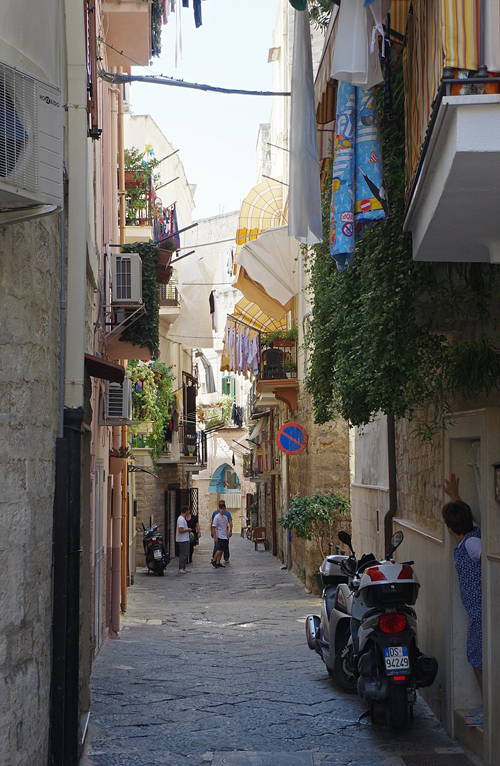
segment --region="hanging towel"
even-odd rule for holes
[[[352,263],[355,251],[355,242],[374,221],[384,219],[388,214],[387,198],[384,184],[381,152],[375,98],[372,91],[356,87],[349,83],[340,82],[338,88],[334,163],[333,172],[330,229],[330,250],[339,270]]]
[[[363,0],[351,0],[341,4],[338,19],[338,27],[330,77],[341,81],[350,82],[354,85],[365,88],[370,88],[383,80],[380,64],[379,49],[377,39],[381,29],[381,23],[390,8],[390,0],[371,0],[368,8]]]
[[[323,241],[321,201],[320,169],[317,140],[317,130],[312,59],[311,38],[308,11],[295,11],[295,25],[292,69],[289,172],[290,178],[288,234],[304,244],[315,244]]]
[[[193,4],[195,24],[196,28],[200,27],[202,24],[201,0],[193,0]]]

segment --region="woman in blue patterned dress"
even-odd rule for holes
[[[472,667],[482,693],[482,601],[481,578],[481,530],[475,524],[470,507],[460,499],[458,491],[459,480],[453,473],[444,484],[444,490],[452,500],[443,507],[442,515],[449,532],[458,544],[454,549],[454,561],[458,576],[461,599],[469,617],[467,637],[467,660]],[[481,726],[483,722],[483,705],[466,715],[466,724],[470,726]]]

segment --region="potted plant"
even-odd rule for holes
[[[296,326],[287,330],[279,330],[266,333],[261,336],[261,344],[262,346],[278,348],[291,347],[297,343],[298,339],[298,330]]]
[[[285,371],[287,378],[293,378],[297,376],[297,366],[296,362],[292,361],[285,361],[283,364],[283,370]]]
[[[160,175],[154,172],[159,163],[157,159],[153,157],[146,158],[146,153],[140,152],[137,148],[133,147],[124,151],[125,161],[126,220],[127,225],[146,225],[148,221],[148,208],[152,206],[152,187]]]
[[[119,475],[127,463],[128,459],[132,457],[132,453],[129,447],[123,445],[117,448],[111,448],[109,454],[109,473],[114,476]]]

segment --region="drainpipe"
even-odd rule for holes
[[[80,533],[81,514],[80,489],[82,423],[84,418],[84,409],[82,408],[64,409],[64,434],[68,448],[68,484],[67,587],[66,661],[65,686],[64,766],[78,766],[79,733],[79,666],[80,644],[80,566],[81,562]]]
[[[67,307],[66,298],[66,236],[65,213],[64,206],[60,214],[60,360],[59,383],[59,437],[63,438],[64,422],[64,402],[65,380],[66,348],[66,311]]]
[[[113,477],[112,514],[112,533],[111,586],[112,591],[111,600],[111,636],[116,637],[120,629],[120,603],[121,581],[121,542],[122,508],[121,485],[118,475]],[[120,432],[120,427],[114,427],[114,433],[115,437],[113,443],[118,445],[120,442],[119,436]]]
[[[272,552],[273,556],[277,556],[277,534],[276,511],[276,499],[275,495],[276,489],[276,477],[274,473],[274,413],[271,407],[270,414],[270,424],[271,442],[270,446],[271,468],[272,472],[271,479],[271,516],[272,538]]]
[[[127,588],[128,556],[129,551],[128,542],[128,474],[127,463],[121,473],[122,513],[121,536],[122,545],[121,546],[121,611],[126,613],[127,605]],[[128,437],[127,433],[128,431],[127,426],[122,426],[122,445],[127,447]]]
[[[387,417],[388,460],[389,501],[389,509],[384,518],[384,537],[385,549],[384,553],[390,550],[390,541],[393,533],[392,522],[397,512],[397,480],[396,457],[396,444],[395,421],[394,414],[390,413]]]
[[[119,238],[120,245],[125,244],[125,187],[124,132],[123,109],[123,84],[118,87],[118,103],[117,126],[118,158],[118,162],[119,178],[118,182],[119,210]],[[118,71],[122,74],[123,70],[121,66]]]

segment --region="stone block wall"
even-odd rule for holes
[[[136,566],[145,567],[145,558],[142,540],[143,536],[142,522],[146,527],[149,523],[149,519],[152,515],[160,533],[165,536],[165,493],[169,486],[182,486],[183,473],[181,464],[168,464],[159,466],[157,473],[158,478],[144,472],[136,473],[135,483],[137,504],[136,533]]]
[[[443,501],[442,487],[443,483],[443,433],[439,432],[431,441],[425,441],[413,435],[414,424],[406,420],[398,420],[396,426],[396,450],[398,497],[398,507],[397,516],[407,520],[433,533],[441,534],[442,526],[441,509]]]
[[[350,494],[349,453],[349,430],[346,421],[340,420],[320,425],[314,423],[311,399],[302,383],[300,387],[297,411],[293,417],[304,427],[308,434],[308,447],[301,454],[289,458],[289,477],[290,497],[311,495],[318,493],[338,492],[349,500]],[[306,573],[306,586],[310,589],[315,589],[314,570],[320,565],[322,558],[315,543],[298,539],[292,534],[292,553],[293,571],[297,574],[303,574],[304,568]],[[340,526],[350,532],[350,519],[346,519]],[[335,537],[338,530],[334,530]]]
[[[49,704],[51,659],[51,569],[53,506],[55,466],[55,442],[58,432],[60,326],[59,217],[50,216],[39,221],[0,227],[0,431],[2,447],[0,453],[0,574],[2,585],[0,596],[0,763],[12,766],[26,764],[46,766],[48,755]]]

